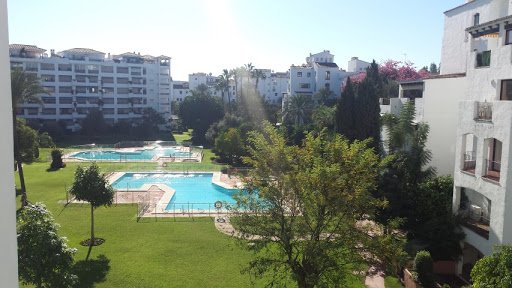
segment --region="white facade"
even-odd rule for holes
[[[10,75],[8,51],[8,36],[7,5],[6,0],[0,0],[0,26],[5,28],[0,30],[0,92],[3,96],[0,105],[0,115],[2,123],[0,127],[0,133],[5,137],[1,137],[0,142],[2,160],[0,166],[0,178],[3,184],[3,190],[0,197],[0,228],[2,235],[0,238],[0,273],[1,285],[4,287],[18,287],[18,264],[16,234],[16,205],[14,175],[14,161],[12,156],[13,146],[12,116]]]
[[[289,80],[287,92],[283,100],[283,104],[286,102],[288,97],[292,97],[298,94],[314,95],[322,88],[326,88],[333,92],[335,97],[340,97],[341,93],[341,89],[345,76],[334,61],[334,55],[328,50],[323,50],[325,51],[315,54],[310,54],[310,56],[306,58],[307,64],[303,64],[298,66],[294,65],[291,66],[289,72]]]
[[[445,31],[441,63],[441,74],[465,72],[464,82],[458,89],[463,91],[462,101],[458,101],[454,179],[455,183],[453,201],[453,210],[466,213],[473,224],[463,226],[466,234],[464,255],[459,265],[459,273],[466,273],[478,258],[492,253],[492,246],[500,244],[512,244],[512,221],[506,221],[512,219],[512,184],[507,183],[512,177],[512,168],[509,172],[512,148],[512,52],[512,3],[507,0],[475,0],[445,12]]]
[[[350,61],[348,61],[348,65],[347,72],[354,72],[361,73],[366,71],[366,67],[367,69],[371,64],[371,63],[364,61],[358,59],[358,57],[352,57]]]
[[[252,78],[249,80],[245,77],[238,77],[238,93],[240,93],[241,89],[247,89],[247,81],[251,81],[253,88],[257,81],[257,90],[261,97],[273,104],[280,103],[284,93],[287,91],[288,77],[288,73],[284,72],[277,72],[275,73],[269,69],[258,69],[264,73],[264,77],[259,79]],[[211,94],[215,96],[222,97],[222,92],[216,88],[216,84],[220,81],[220,76],[214,76],[210,73],[208,74],[200,72],[198,73],[189,74],[189,82],[179,81],[174,81],[173,83],[172,100],[178,101],[183,101],[184,97],[188,96],[189,91],[194,89],[202,84],[207,85]],[[237,97],[236,84],[232,78],[228,91],[225,92],[224,97],[224,101],[236,101]]]
[[[170,57],[164,56],[155,57],[133,53],[125,53],[112,56],[92,49],[82,48],[75,48],[56,53],[52,50],[49,57],[44,53],[46,50],[30,45],[11,44],[9,49],[10,55],[11,68],[21,67],[27,72],[36,74],[42,80],[42,84],[50,92],[51,96],[43,95],[44,108],[37,104],[24,104],[18,112],[19,117],[41,121],[63,121],[69,129],[76,130],[91,109],[102,109],[105,120],[108,124],[140,118],[142,114],[142,109],[151,107],[168,119],[170,115],[171,88],[170,63]]]

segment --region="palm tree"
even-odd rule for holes
[[[257,91],[258,85],[260,79],[266,79],[266,76],[264,72],[260,69],[254,69],[252,73],[252,77],[256,79],[255,92]]]
[[[17,163],[21,187],[25,200],[26,198],[26,190],[23,172],[22,161],[22,156],[18,144],[18,139],[16,127],[16,114],[22,103],[39,103],[42,107],[43,103],[39,95],[42,94],[51,95],[41,84],[39,79],[33,74],[27,73],[20,68],[16,68],[11,73],[11,88],[13,127],[14,149],[14,157]]]
[[[301,125],[307,123],[311,118],[312,109],[313,105],[312,100],[310,95],[302,94],[298,94],[288,99],[288,100],[285,104],[285,108],[283,118],[285,120],[291,119],[295,125]]]
[[[254,70],[254,66],[252,65],[252,61],[251,63],[245,64],[244,65],[245,75],[247,78],[247,79],[248,84],[252,76],[252,74]]]
[[[225,104],[225,94],[227,91],[228,96],[229,104],[231,101],[229,93],[229,83],[231,76],[230,72],[226,69],[223,69],[223,74],[219,75],[219,82],[215,85],[216,90],[221,91],[222,93],[222,101],[224,106]]]

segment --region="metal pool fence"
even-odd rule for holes
[[[148,218],[158,218],[195,217],[208,217],[229,215],[231,213],[224,207],[220,209],[215,208],[215,203],[173,203],[169,204],[165,203],[161,204],[155,203],[150,203],[149,198],[145,199],[137,203],[137,222],[143,217]]]

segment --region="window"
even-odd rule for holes
[[[301,83],[299,84],[300,88],[305,89],[309,89],[310,88],[310,84],[305,83]]]
[[[83,65],[75,64],[75,67],[74,68],[76,73],[85,73],[86,69],[86,65]]]
[[[61,71],[72,71],[72,67],[71,64],[58,64],[58,70]]]
[[[502,80],[500,99],[501,100],[512,100],[512,80]]]
[[[307,77],[311,77],[311,72],[307,72]]]
[[[55,70],[55,64],[51,63],[41,63],[41,70],[47,70],[51,71]]]
[[[474,21],[473,25],[475,26],[479,25],[479,13],[476,13],[474,16]]]
[[[330,80],[330,71],[326,71],[325,76],[325,80]]]
[[[116,67],[117,73],[121,73],[128,74],[128,67]]]
[[[302,77],[302,72],[297,72],[297,77]]]
[[[505,35],[506,33],[505,45],[507,45],[512,44],[512,29],[508,29],[507,31],[506,29]]]
[[[59,104],[72,104],[72,98],[70,97],[60,97],[59,100]]]
[[[59,86],[59,93],[72,93],[72,87],[70,86]]]
[[[491,55],[491,51],[489,50],[490,51],[485,51],[477,53],[476,58],[476,67],[489,67],[490,65]]]
[[[101,66],[101,72],[104,73],[113,73],[113,67],[111,66]]]
[[[114,104],[114,98],[112,97],[106,97],[102,98],[104,104]]]
[[[325,83],[325,88],[329,90],[330,90],[330,83]]]
[[[43,103],[48,104],[56,104],[56,98],[54,97],[42,97],[42,99]]]

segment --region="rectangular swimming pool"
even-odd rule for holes
[[[226,189],[212,183],[213,173],[126,173],[115,181],[112,185],[115,189],[139,189],[145,184],[164,184],[176,190],[171,200],[168,204],[166,210],[182,209],[182,205],[194,202],[193,209],[213,209],[213,203],[220,201],[231,204],[236,203],[232,196],[240,190],[233,189]]]
[[[155,156],[164,157],[192,157],[193,153],[189,152],[183,152],[179,151],[180,148],[176,147],[174,148],[163,148],[141,149],[135,150],[132,152],[108,150],[104,150],[86,151],[79,152],[69,157],[69,158],[73,158],[91,160],[111,160],[115,161],[119,160],[123,161],[132,160],[152,160]]]

